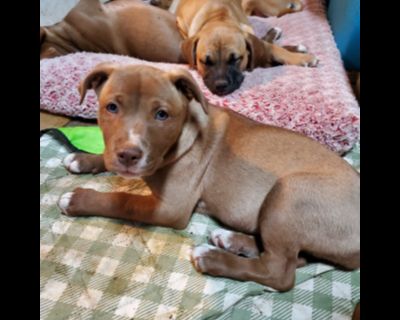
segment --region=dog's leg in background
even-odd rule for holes
[[[274,27],[270,29],[262,39],[263,40],[269,43],[273,44],[278,40],[280,39],[282,35],[282,31],[280,28]],[[301,45],[286,45],[281,47],[291,52],[306,53],[308,52],[307,48],[303,45],[299,44]]]
[[[266,49],[270,53],[271,62],[276,62],[285,65],[294,65],[301,66],[316,67],[319,62],[317,58],[311,55],[306,53],[307,49],[303,46],[291,46],[281,47],[275,44],[272,44],[264,41]]]
[[[276,63],[284,65],[293,65],[309,67],[316,67],[318,63],[318,59],[313,55],[308,53],[292,52],[280,46],[258,38],[252,34],[247,34],[247,39],[246,39],[250,53],[251,61],[249,69],[251,70],[256,67],[260,67],[262,68],[269,67],[276,64]],[[278,36],[276,28],[268,33],[264,38],[270,41],[274,41]]]
[[[269,29],[265,35],[262,39],[263,40],[270,43],[274,43],[281,38],[282,34],[282,30],[281,29],[277,27],[272,27],[274,28]]]
[[[93,173],[93,174],[102,172],[107,171],[104,162],[103,155],[99,155],[83,153],[73,153],[64,158],[63,162],[68,171],[72,173]]]
[[[242,0],[242,7],[246,15],[254,15],[262,17],[270,17],[275,16],[279,17],[285,14],[295,12],[301,11],[303,7],[302,3],[298,0],[294,0],[290,2],[288,1],[280,1],[281,3],[275,1],[275,3],[270,1],[260,0]]]

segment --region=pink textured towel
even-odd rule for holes
[[[289,14],[279,18],[267,18],[249,17],[258,37],[262,36],[272,27],[280,27],[284,32],[279,44],[303,44],[320,59],[318,68],[309,68],[293,66],[279,66],[265,69],[259,68],[245,73],[246,77],[240,88],[231,94],[223,97],[211,94],[195,70],[190,70],[209,102],[219,106],[229,108],[259,122],[270,124],[300,132],[325,144],[334,151],[341,153],[349,150],[358,139],[360,127],[360,113],[358,104],[354,96],[325,15],[325,9],[320,0],[305,0],[305,10],[299,13]],[[96,118],[97,108],[97,99],[94,92],[90,90],[83,104],[79,105],[79,94],[77,86],[87,73],[99,63],[109,61],[130,64],[148,64],[164,70],[168,70],[179,67],[189,69],[186,65],[147,62],[139,59],[117,55],[89,53],[72,54],[52,59],[45,59],[40,62],[40,108],[50,112],[86,118]]]

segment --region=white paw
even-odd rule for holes
[[[314,58],[309,64],[308,66],[312,67],[316,67],[318,65],[319,61],[317,58]]]
[[[79,173],[81,172],[79,163],[77,159],[75,158],[75,154],[73,153],[64,158],[63,163],[67,170],[73,173]]]
[[[311,61],[303,63],[303,66],[306,67],[316,67],[318,65],[319,61],[318,59],[314,57]]]
[[[282,33],[282,29],[278,28],[279,27],[275,27],[273,28],[268,32],[274,32],[274,38],[271,40],[276,41],[281,37]]]
[[[63,194],[60,198],[57,204],[58,204],[58,206],[64,214],[68,215],[68,214],[67,210],[70,204],[72,197],[74,193],[73,192],[70,192]]]
[[[303,53],[307,53],[308,51],[307,47],[301,44],[299,45],[297,45],[296,48],[296,52]]]
[[[204,267],[202,259],[207,253],[213,250],[218,250],[218,248],[214,246],[208,245],[210,244],[203,244],[201,245],[193,248],[191,254],[191,260],[194,266],[197,271],[202,272],[204,269]]]
[[[214,245],[224,249],[228,249],[232,244],[231,240],[234,233],[230,231],[223,229],[217,229],[211,232],[211,240]]]

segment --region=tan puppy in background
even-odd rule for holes
[[[118,54],[131,56],[146,60],[160,62],[185,63],[181,53],[180,46],[182,39],[176,27],[175,16],[167,11],[148,5],[139,0],[116,0],[103,4],[96,0],[81,0],[65,17],[62,21],[50,26],[40,27],[40,59],[50,58],[81,51]]]
[[[252,15],[264,17],[275,16],[279,17],[286,14],[291,13],[298,12],[302,10],[303,6],[301,0],[242,0],[241,3],[243,9],[246,15]],[[163,9],[169,9],[170,12],[175,13],[176,7],[180,0],[151,0],[150,3],[155,6],[159,7]]]
[[[239,0],[181,0],[176,9],[177,26],[184,40],[182,44],[182,54],[192,67],[196,69],[203,78],[205,84],[214,94],[225,95],[239,88],[244,78],[243,71],[259,67],[268,67],[277,63],[282,64],[314,67],[319,62],[313,55],[306,53],[293,52],[269,42],[263,41],[256,37],[247,17],[242,8]]]
[[[73,173],[88,173],[108,170],[128,178],[143,177],[152,194],[145,196],[121,192],[103,192],[79,188],[61,196],[58,205],[65,214],[71,216],[102,216],[180,229],[186,228],[194,211],[202,211],[236,232],[220,229],[213,231],[211,235],[212,246],[202,245],[194,248],[191,255],[195,268],[202,273],[260,283],[278,290],[288,290],[294,286],[296,268],[305,264],[304,253],[349,269],[358,268],[360,261],[360,176],[348,163],[316,141],[285,129],[256,123],[230,110],[209,105],[189,72],[183,69],[167,72],[147,66],[121,66],[113,64],[100,64],[81,83],[80,92],[83,99],[88,89],[95,89],[99,102],[99,124],[103,133],[105,148],[104,155],[93,155],[81,153],[68,155],[64,161],[65,166]]]
[[[184,42],[180,33],[185,34],[182,26],[178,32],[175,16],[169,12],[146,4],[138,0],[116,0],[103,4],[96,0],[81,0],[66,16],[62,21],[51,26],[40,27],[40,59],[49,58],[81,51],[119,54],[131,56],[150,61],[177,63],[189,63],[192,67],[196,65],[208,88],[214,93],[222,95],[232,92],[239,87],[244,77],[242,72],[259,66],[264,67],[277,63],[315,66],[317,60],[312,56],[305,53],[294,53],[277,46],[263,42],[255,37],[242,9],[233,2],[209,1],[208,5],[212,3],[220,7],[217,11],[223,14],[230,12],[234,13],[230,20],[220,17],[217,28],[208,35],[202,32],[216,25],[211,18],[215,12],[205,10],[196,20],[202,19],[208,26],[203,30],[199,30],[199,35],[205,35],[199,42],[196,38],[188,38]],[[220,56],[217,60],[202,60],[207,66],[199,63],[194,57],[205,58],[206,48],[201,53],[200,48],[207,46],[211,48],[216,45],[220,48],[212,50],[211,59],[214,59],[214,53]],[[181,12],[188,12],[202,2],[194,1],[186,9],[182,8]],[[197,26],[194,20],[193,27]],[[218,39],[221,33],[221,41]]]

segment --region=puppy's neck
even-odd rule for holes
[[[202,144],[205,140],[209,131],[209,115],[206,114],[200,105],[196,100],[192,99],[188,105],[188,114],[179,137],[175,144],[169,150],[164,157],[162,167],[177,161],[191,151],[193,147],[196,143]]]

